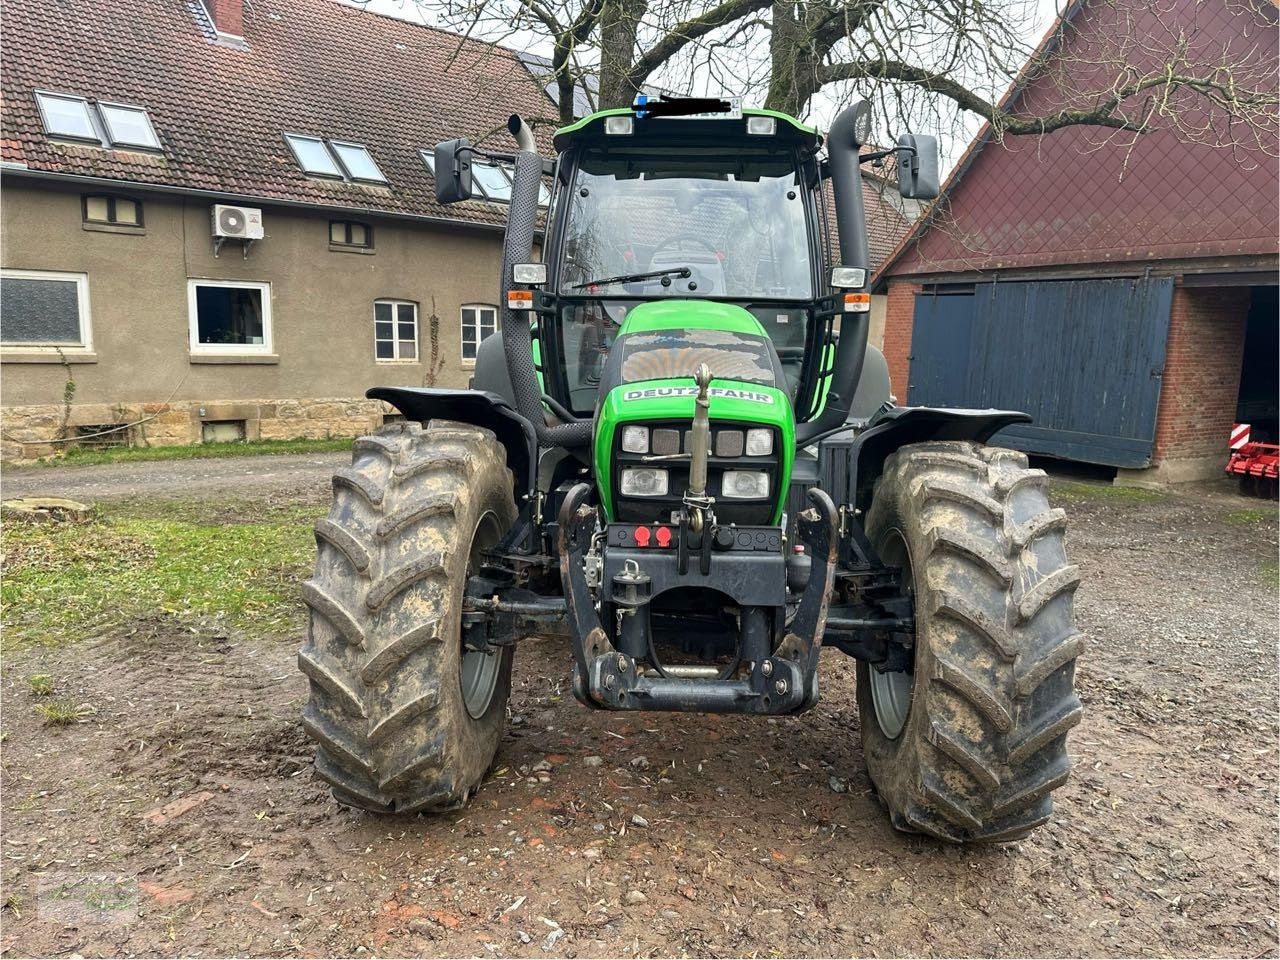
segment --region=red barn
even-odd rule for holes
[[[1147,110],[1150,131],[1140,135],[1094,126],[1065,126],[1047,134],[998,137],[985,128],[954,171],[941,197],[880,270],[876,288],[888,295],[885,348],[897,397],[910,404],[1025,409],[1036,423],[1003,431],[996,441],[1041,454],[1117,467],[1121,477],[1166,481],[1200,479],[1222,472],[1233,420],[1252,419],[1256,435],[1276,432],[1278,213],[1280,183],[1275,126],[1235,123],[1188,91],[1181,91],[1161,110]],[[1154,74],[1181,56],[1200,64],[1233,64],[1231,79],[1240,86],[1276,92],[1277,12],[1272,2],[1172,0],[1144,6],[1128,0],[1074,2],[1040,50],[1039,68],[1025,75],[1005,99],[1005,109],[1021,117],[1048,117],[1123,79]],[[1124,101],[1128,113],[1138,113],[1149,93]]]

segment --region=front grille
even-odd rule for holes
[[[713,422],[711,428],[711,454],[708,461],[707,493],[716,499],[714,510],[720,523],[765,524],[770,522],[782,491],[778,490],[781,436],[779,431],[773,429],[773,454],[762,457],[744,456],[746,429],[761,427],[755,423]],[[615,496],[615,516],[621,522],[669,521],[672,513],[679,510],[688,485],[689,463],[687,459],[645,462],[644,455],[621,451],[621,428],[614,440],[614,460],[611,480]],[[769,476],[769,496],[756,500],[744,500],[721,497],[721,477],[726,469],[753,469],[765,471]],[[660,497],[626,497],[621,494],[621,470],[627,467],[667,469],[669,478],[668,494]],[[692,431],[687,421],[672,423],[650,423],[650,456],[664,456],[691,452]]]

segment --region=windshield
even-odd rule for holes
[[[573,189],[567,192],[569,206],[560,283],[561,294],[650,298],[700,296],[739,299],[813,299],[810,250],[804,205],[792,153],[775,149],[742,150],[728,156],[722,148],[689,148],[668,152],[610,148],[588,149],[582,155]]]

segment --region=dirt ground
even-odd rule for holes
[[[823,701],[807,716],[785,720],[587,711],[568,692],[570,655],[558,642],[532,641],[518,651],[508,730],[488,782],[469,808],[453,814],[395,820],[339,808],[310,772],[310,748],[298,724],[306,686],[293,663],[303,627],[272,642],[196,629],[178,633],[157,615],[105,637],[7,654],[3,666],[3,926],[4,955],[347,956],[1268,956],[1277,953],[1277,798],[1276,525],[1270,505],[1209,488],[1150,500],[1072,486],[1060,498],[1072,519],[1068,546],[1085,573],[1076,608],[1091,645],[1077,672],[1086,717],[1070,738],[1075,775],[1057,794],[1056,819],[1020,843],[965,849],[894,833],[871,795],[860,753],[852,662],[833,650],[823,655]],[[69,728],[43,726],[26,679],[43,670],[94,711]]]
[[[303,494],[324,488],[335,469],[350,462],[349,452],[300,454],[70,466],[41,465],[15,468],[6,467],[0,480],[0,495],[7,499],[31,495],[54,495],[90,502],[129,496],[173,496],[175,489],[185,496],[231,493],[278,497]]]

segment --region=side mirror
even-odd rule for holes
[[[470,141],[464,138],[441,142],[434,147],[434,167],[436,200],[442,204],[450,204],[471,199],[473,195],[472,174],[472,151]]]
[[[910,199],[926,200],[938,197],[940,187],[939,172],[939,154],[937,138],[931,136],[906,134],[899,137],[897,143],[903,149],[897,153],[899,187],[902,197]]]

